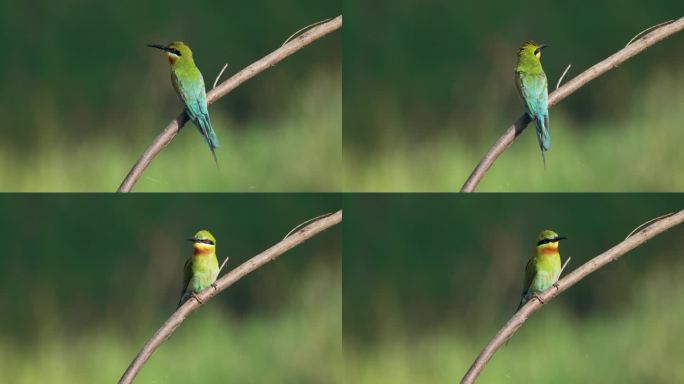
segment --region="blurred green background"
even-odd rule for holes
[[[218,257],[231,256],[224,273],[280,241],[296,225],[308,219],[340,209],[340,196],[331,194],[288,195],[216,195],[210,194],[162,195],[157,194],[121,197],[112,195],[7,195],[0,199],[0,241],[5,249],[0,255],[0,383],[103,383],[117,380],[148,338],[175,311],[181,288],[183,263],[192,253],[191,245],[183,239],[206,227],[216,236]],[[136,383],[202,383],[217,382],[248,383],[260,382],[305,383],[340,382],[342,373],[341,324],[341,229],[338,225],[304,243],[240,280],[192,315],[164,342],[140,373]]]
[[[485,153],[524,110],[514,87],[513,74],[519,44],[531,38],[550,45],[541,59],[552,91],[567,64],[572,64],[564,82],[621,49],[635,34],[650,26],[683,16],[680,0],[622,1],[617,10],[614,2],[604,0],[574,3],[529,1],[501,2],[427,0],[399,0],[345,5],[343,76],[344,80],[344,189],[350,191],[457,191]],[[552,145],[544,170],[533,128],[523,133],[495,164],[477,190],[484,191],[667,191],[684,190],[680,143],[684,141],[684,49],[684,33],[678,33],[591,82],[550,110]]]
[[[193,49],[195,59],[209,89],[225,63],[229,64],[222,81],[279,47],[292,34],[302,27],[341,14],[341,3],[299,0],[274,3],[209,1],[191,2],[174,0],[146,2],[126,0],[112,2],[69,0],[62,1],[2,2],[0,6],[0,38],[3,42],[3,58],[0,62],[0,112],[3,118],[0,152],[0,189],[7,191],[114,191],[144,150],[182,108],[172,88],[167,61],[160,51],[145,47],[150,43],[166,43],[184,39]],[[240,86],[210,107],[212,122],[222,145],[217,154],[220,166],[217,171],[205,142],[190,123],[155,160],[134,189],[138,191],[339,191],[341,187],[341,80],[341,34],[337,30]]]
[[[515,311],[521,296],[524,266],[534,252],[536,236],[544,229],[553,229],[569,238],[560,245],[562,259],[572,257],[566,273],[623,240],[635,227],[652,218],[681,209],[684,201],[679,195],[633,195],[486,194],[480,195],[345,195],[343,287],[343,331],[347,381],[357,383],[453,383],[460,379],[480,351]],[[534,314],[490,362],[478,381],[484,383],[669,383],[684,381],[683,346],[684,290],[684,227],[680,226],[658,236],[576,284]]]

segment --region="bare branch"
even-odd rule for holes
[[[227,256],[226,257],[220,266],[218,274],[220,275],[220,273],[229,260],[229,258],[231,257]]]
[[[230,92],[246,81],[278,63],[306,46],[342,27],[342,15],[310,29],[266,56],[250,65],[220,84],[207,93],[207,102],[209,106]],[[118,188],[117,192],[130,192],[145,170],[151,162],[171,141],[188,120],[187,115],[183,112],[170,123],[155,139],[138,160]]]
[[[655,25],[647,28],[643,30],[634,36],[625,46],[625,47],[631,44],[632,42],[645,33],[649,31],[657,28],[663,25],[665,25],[670,23],[675,20],[673,19]]]
[[[674,214],[674,212],[670,212],[670,213],[665,214],[655,218],[649,220],[643,223],[638,226],[627,235],[625,239],[629,238],[630,237],[636,232],[647,225],[651,223],[659,220],[666,217],[670,216]]]
[[[564,264],[563,264],[560,272],[559,275],[562,275],[562,273],[570,261],[571,259],[571,257],[568,257],[568,260],[567,258]]]
[[[282,45],[284,45],[290,41],[291,39],[295,37],[302,32],[313,27],[324,23],[332,19],[329,18],[324,20],[323,20],[313,23],[302,28],[298,30],[291,35],[284,41]]]
[[[684,209],[673,215],[659,220],[644,228],[632,236],[592,259],[573,271],[557,282],[557,289],[548,289],[539,295],[542,302],[546,303],[578,282],[585,277],[601,268],[654,237],[671,228],[684,222]],[[485,347],[473,363],[461,381],[462,384],[474,383],[477,378],[486,365],[502,345],[521,327],[531,314],[540,309],[542,305],[538,300],[530,300],[500,329],[494,337]]]
[[[589,82],[621,64],[630,58],[640,53],[649,47],[684,29],[684,16],[676,21],[654,30],[602,61],[577,76],[549,95],[549,108],[556,104]],[[512,144],[514,140],[526,127],[530,121],[529,116],[525,113],[512,125],[506,131],[487,152],[461,188],[461,192],[473,192],[487,172],[502,153]]]
[[[228,63],[226,63],[223,67],[222,69],[215,79],[212,89],[216,88],[218,82],[224,72],[228,66]]]
[[[294,232],[301,227],[307,224],[320,218],[328,216],[332,214],[333,213],[329,212],[319,216],[309,219],[301,223],[296,226],[286,234],[283,238],[283,240],[288,237]]]
[[[568,65],[562,74],[557,83],[555,89],[558,89],[563,79],[567,73],[571,66],[571,64],[568,64]]]
[[[205,304],[214,297],[248,274],[254,271],[267,263],[276,259],[287,251],[302,243],[310,238],[335,225],[342,221],[342,210],[312,223],[245,262],[216,281],[215,285],[216,289],[205,289],[196,296]],[[121,378],[119,384],[131,383],[144,365],[156,350],[183,322],[188,316],[202,305],[196,300],[188,300],[176,310],[145,344],[142,349],[131,363]]]

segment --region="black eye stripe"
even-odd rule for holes
[[[208,239],[203,239],[201,240],[198,241],[205,244],[214,245],[214,242]]]
[[[539,54],[540,50],[540,48],[536,48],[538,49],[535,49],[534,54],[535,55]]]
[[[170,48],[169,51],[174,54],[178,56],[181,56],[181,54],[179,50],[172,48]]]
[[[550,239],[543,239],[539,241],[538,241],[537,245],[541,245],[549,243],[556,242],[560,240],[558,236]]]

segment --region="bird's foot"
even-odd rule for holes
[[[533,293],[532,296],[532,298],[536,298],[542,305],[545,304],[544,300],[542,299],[541,298],[537,293]]]
[[[556,288],[556,290],[559,290],[560,289],[558,284],[557,282],[552,285],[552,286]]]
[[[217,291],[218,289],[217,285],[215,284],[217,283],[212,283],[210,287],[211,287],[215,290],[213,291]]]
[[[194,291],[191,295],[192,299],[193,297],[201,306],[203,303],[203,301],[199,298],[195,292]]]

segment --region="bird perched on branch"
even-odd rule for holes
[[[556,283],[558,280],[562,269],[561,264],[561,258],[559,252],[559,242],[567,237],[561,237],[557,233],[550,230],[545,230],[540,233],[537,240],[536,253],[528,262],[525,269],[525,276],[524,287],[519,305],[517,311],[528,301],[532,298],[536,298],[543,303],[538,294],[553,286],[557,287]]]
[[[537,136],[542,155],[544,166],[546,166],[544,152],[549,150],[551,146],[550,139],[549,122],[547,78],[541,66],[541,50],[548,46],[544,44],[538,44],[533,41],[528,41],[521,46],[518,52],[518,60],[515,69],[515,80],[516,86],[523,101],[527,112],[531,120],[535,123]]]
[[[192,237],[186,240],[193,242],[194,254],[186,261],[184,271],[184,280],[182,293],[178,306],[179,308],[189,297],[194,297],[197,301],[201,303],[196,294],[211,286],[216,288],[215,283],[220,269],[216,255],[216,240],[209,231],[201,230]]]
[[[215,149],[219,147],[219,142],[217,136],[212,128],[208,112],[205,87],[204,81],[201,73],[194,62],[192,52],[188,45],[181,41],[177,41],[167,45],[151,44],[147,46],[165,51],[168,60],[171,68],[171,78],[172,84],[179,98],[184,105],[186,113],[189,118],[198,129],[207,143],[212,154],[213,158],[218,167]]]

